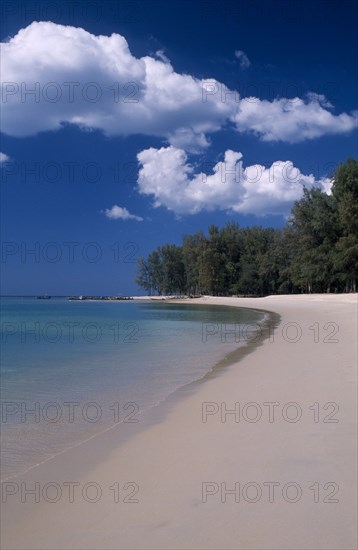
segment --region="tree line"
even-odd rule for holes
[[[221,229],[214,225],[210,225],[207,236],[201,231],[183,237],[181,246],[170,244],[159,246],[145,258],[139,258],[136,283],[148,293],[164,294],[181,293],[192,295],[208,294],[221,296],[238,295],[262,296],[272,294],[339,292],[356,292],[358,276],[358,161],[349,159],[335,170],[331,195],[327,194],[316,188],[304,188],[302,198],[294,203],[285,227],[281,229],[257,227],[240,228],[238,223],[231,222]]]

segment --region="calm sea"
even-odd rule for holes
[[[1,478],[5,479],[18,474],[62,451],[118,423],[140,421],[141,415],[164,399],[178,388],[202,377],[221,359],[233,350],[246,343],[245,330],[250,326],[253,331],[256,324],[263,320],[264,314],[253,310],[201,305],[159,303],[155,302],[72,302],[59,298],[40,300],[33,298],[1,298],[1,433],[2,443]]]

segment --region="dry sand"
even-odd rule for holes
[[[269,296],[261,299],[203,298],[200,303],[253,307],[278,313],[282,320],[272,336],[238,362],[220,370],[200,383],[189,385],[159,407],[148,421],[116,428],[35,468],[6,487],[7,491],[20,489],[2,504],[2,549],[9,549],[251,549],[357,549],[356,531],[357,503],[356,497],[357,403],[357,295]],[[30,495],[21,503],[21,481],[28,488],[36,482],[44,493],[37,504]],[[45,502],[56,496],[47,482],[56,482],[64,491],[57,503]],[[96,502],[87,502],[95,497],[95,485],[87,486],[88,492],[86,498],[85,484],[91,482],[102,489],[102,497]],[[69,489],[65,482],[76,482],[73,501],[69,504]],[[225,408],[234,410],[235,404],[241,415],[225,414]],[[203,421],[203,403],[210,415]],[[251,421],[262,410],[262,417],[255,422]],[[123,439],[124,428],[128,435]]]

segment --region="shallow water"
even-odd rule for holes
[[[139,422],[147,410],[163,400],[178,388],[203,377],[219,360],[238,347],[246,344],[251,330],[254,337],[256,324],[263,320],[264,313],[249,309],[199,305],[152,302],[70,302],[64,299],[38,300],[31,298],[1,298],[1,331],[2,345],[1,368],[1,408],[2,445],[1,478],[5,479],[23,472],[40,462],[120,422]]]

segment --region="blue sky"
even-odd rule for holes
[[[333,167],[350,156],[357,157],[357,5],[353,2],[206,1],[46,2],[4,2],[2,8],[2,116],[1,133],[2,253],[2,294],[135,294],[135,260],[165,242],[180,243],[182,235],[234,220],[242,226],[260,225],[282,227],[293,201],[300,197],[303,185],[316,186],[329,192]]]

